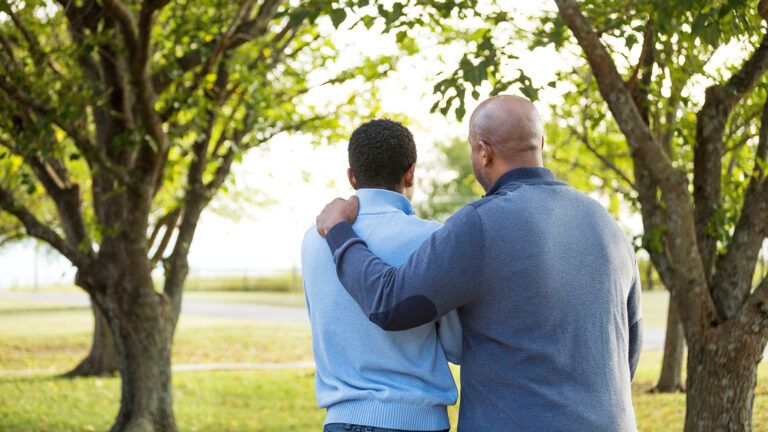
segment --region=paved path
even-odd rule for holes
[[[249,303],[217,302],[205,300],[183,299],[182,313],[186,315],[247,320],[257,322],[285,323],[296,324],[308,324],[308,317],[305,308],[266,305]],[[24,292],[0,292],[0,302],[3,297],[21,300],[63,304],[71,306],[89,307],[90,303],[87,295],[79,293],[46,293]],[[665,329],[658,327],[646,327],[644,333],[643,350],[664,349]]]
[[[273,363],[206,363],[184,364],[176,364],[172,365],[172,372],[204,371],[218,371],[241,370],[275,370],[298,369],[312,369],[316,366],[313,361],[293,361],[295,362]],[[0,370],[0,377],[12,377],[42,375],[60,375],[62,371],[51,369],[25,369],[21,370]]]
[[[204,300],[184,299],[182,303],[182,315],[199,316],[245,320],[259,322],[298,324],[309,324],[308,316],[306,310],[300,307],[289,307],[247,303],[219,302]],[[80,307],[90,307],[90,301],[87,295],[83,293],[43,293],[10,291],[12,292],[0,292],[0,301],[5,298],[27,301],[34,301]]]

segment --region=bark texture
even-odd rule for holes
[[[757,366],[761,355],[755,351],[762,345],[747,334],[731,334],[717,330],[702,340],[691,343],[688,356],[688,390],[685,427],[685,431],[701,431],[748,432],[752,430],[752,414],[755,391]]]
[[[175,320],[169,315],[167,302],[162,295],[153,292],[144,294],[132,301],[112,306],[111,319],[120,366],[120,374],[122,381],[120,411],[110,432],[173,432],[177,430],[173,411],[171,376],[171,352],[173,328]]]
[[[670,302],[668,312],[664,351],[661,370],[660,377],[653,391],[655,392],[668,393],[684,391],[684,386],[682,378],[682,373],[685,351],[685,339],[682,325],[674,303]]]
[[[94,304],[91,308],[94,316],[94,328],[92,342],[89,354],[72,370],[64,375],[67,377],[104,376],[115,374],[118,370],[118,366],[114,343],[110,328],[104,316]]]

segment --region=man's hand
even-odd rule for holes
[[[327,204],[320,214],[316,217],[316,226],[318,231],[321,236],[325,237],[328,231],[339,222],[346,221],[352,224],[356,220],[359,208],[359,202],[357,196],[352,195],[349,199],[337,198]]]

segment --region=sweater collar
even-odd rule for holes
[[[399,193],[383,189],[359,189],[356,193],[360,203],[359,214],[372,214],[392,212],[402,212],[408,215],[414,215],[414,210],[409,200],[403,195]]]
[[[509,170],[499,178],[487,192],[485,196],[493,195],[505,186],[512,183],[541,184],[554,181],[556,180],[553,174],[549,169],[542,167],[522,167]]]

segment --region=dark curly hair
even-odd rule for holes
[[[375,188],[394,189],[411,166],[416,162],[417,154],[415,143],[412,134],[406,127],[399,123],[388,119],[376,119],[367,122],[356,129],[351,136],[348,148],[349,165],[353,172],[360,188]]]

